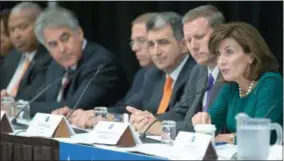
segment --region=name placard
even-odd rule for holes
[[[41,113],[37,113],[34,117],[32,121],[31,121],[26,133],[26,134],[30,136],[50,137],[69,137],[75,134],[74,130],[64,116],[60,115],[56,115]]]
[[[14,132],[13,126],[12,125],[6,113],[6,112],[1,110],[0,113],[1,117],[0,115],[0,122],[1,132],[6,133],[10,133]]]
[[[215,150],[212,145],[211,142],[213,136],[211,135],[204,134],[200,133],[194,133],[181,131],[176,138],[173,148],[173,154],[174,154],[173,158],[178,159],[194,160],[207,159],[217,159],[217,156]]]
[[[100,121],[96,126],[89,136],[90,136],[89,140],[94,144],[103,144],[120,146],[125,147],[129,147],[137,145],[135,144],[140,144],[142,143],[138,135],[128,123],[112,122]]]

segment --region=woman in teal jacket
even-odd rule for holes
[[[209,45],[210,52],[216,54],[218,57],[218,66],[222,72],[223,78],[226,83],[222,89],[219,95],[207,112],[198,112],[192,119],[193,125],[198,124],[215,124],[218,131],[225,126],[230,133],[225,134],[220,134],[216,137],[216,141],[233,143],[236,130],[236,123],[235,116],[239,113],[243,112],[253,118],[269,118],[272,122],[276,122],[282,125],[283,119],[283,80],[280,74],[277,73],[278,65],[277,61],[262,37],[254,27],[248,24],[240,22],[235,22],[231,23],[225,24],[216,28],[210,38]]]

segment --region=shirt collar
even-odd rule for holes
[[[26,59],[27,57],[30,62],[33,60],[33,59],[36,53],[36,50],[33,51],[28,53],[28,52],[23,53],[23,54]]]
[[[211,73],[214,79],[214,84],[217,79],[219,73],[219,69],[216,65],[215,67],[212,71],[208,66],[208,77],[210,74]]]
[[[180,73],[182,69],[189,57],[188,55],[185,55],[182,61],[181,62],[169,75],[174,81],[176,81],[179,75],[179,73]]]

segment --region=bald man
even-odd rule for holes
[[[51,58],[44,47],[39,45],[33,31],[33,26],[35,21],[37,17],[41,11],[41,7],[34,3],[28,2],[22,2],[13,7],[8,21],[8,27],[12,44],[16,48],[4,59],[4,63],[0,69],[1,78],[0,85],[1,93],[1,97],[6,96],[10,96],[21,99],[26,99],[28,100],[35,96],[36,93],[43,83],[45,78],[44,76],[48,66],[52,59]]]

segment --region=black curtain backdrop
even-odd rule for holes
[[[225,16],[227,21],[244,21],[249,23],[256,27],[264,38],[275,55],[280,65],[280,72],[283,73],[283,18],[283,1],[259,1],[261,2],[253,1],[248,2],[246,1],[228,1],[230,2],[220,1],[216,2],[210,1],[193,1],[195,2],[187,1],[164,1],[166,2],[158,1],[119,1],[121,2],[115,1],[110,2],[102,1],[75,2],[75,1],[66,2],[60,1],[58,5],[72,10],[77,16],[84,31],[85,36],[88,40],[97,42],[108,48],[117,55],[127,74],[129,83],[131,81],[135,73],[139,67],[134,54],[132,53],[128,44],[130,36],[131,22],[135,17],[143,13],[148,12],[174,11],[182,15],[184,15],[189,10],[201,5],[212,4],[221,10]],[[13,7],[17,2],[1,2],[1,9]],[[37,2],[43,7],[47,7],[47,2]]]

